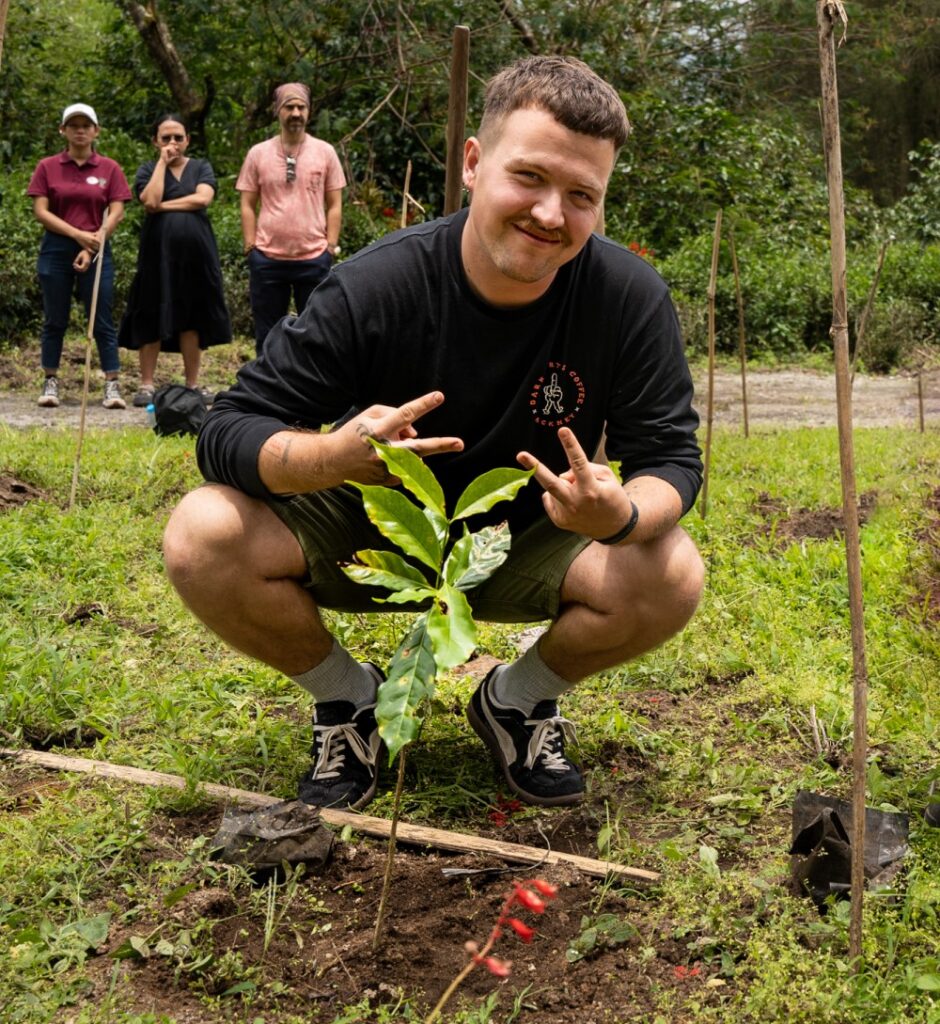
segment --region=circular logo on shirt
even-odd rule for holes
[[[88,176],[86,179],[86,183],[93,186],[98,185],[96,186],[104,187],[106,183],[105,179],[94,176]]]
[[[583,406],[585,399],[585,388],[584,383],[578,372],[563,362],[549,361],[545,371],[536,378],[529,391],[529,407],[535,421],[538,425],[551,428],[556,428],[570,424]]]

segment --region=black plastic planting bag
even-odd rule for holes
[[[154,431],[161,435],[170,435],[183,434],[196,435],[207,415],[207,411],[204,397],[199,390],[178,384],[165,384],[154,393]]]
[[[295,800],[280,802],[252,811],[226,810],[219,830],[210,843],[213,857],[225,863],[236,864],[258,870],[277,868],[284,862],[293,865],[302,863],[315,867],[322,867],[329,861],[335,836],[320,820],[318,807]]]
[[[828,895],[848,896],[851,882],[851,841],[853,821],[852,803],[806,791],[799,791],[794,802],[792,830],[792,875],[795,891],[801,894],[808,893],[821,909]],[[887,885],[898,871],[908,848],[909,816],[903,813],[887,812],[866,808],[864,866],[865,885],[870,889]]]

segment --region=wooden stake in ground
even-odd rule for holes
[[[745,439],[749,437],[749,430],[746,367],[746,336],[743,299],[740,278],[739,267],[736,254],[733,225],[729,229],[729,242],[735,285],[738,316],[739,355],[741,374],[743,425]]]
[[[923,434],[925,430],[924,401],[923,384],[923,370],[918,370],[917,379],[918,407],[918,412],[919,432]]]
[[[890,243],[887,239],[882,245],[869,293],[862,315],[858,323],[856,335],[856,342],[851,365],[851,380],[854,385],[857,364],[862,348],[868,321],[870,316],[883,266],[887,248]]]
[[[412,170],[412,160],[407,160],[406,171],[404,182],[400,226],[403,230],[407,225],[407,220],[410,198],[410,185]]]
[[[104,263],[107,234],[106,230],[108,215],[107,206],[103,214],[101,229],[101,244],[95,259],[94,281],[86,337],[83,390],[81,403],[79,429],[76,448],[68,507],[69,511],[73,508],[76,497],[85,424],[90,378],[91,348],[94,331],[102,269]]]
[[[0,67],[2,67],[2,60],[3,46],[5,35],[5,31],[9,7],[9,0],[0,0]]]
[[[818,0],[817,12],[822,94],[823,139],[827,167],[831,237],[831,264],[833,295],[833,321],[831,330],[834,348],[841,476],[853,661],[853,752],[851,902],[849,953],[856,971],[861,967],[864,876],[865,812],[867,741],[867,673],[863,611],[860,542],[853,445],[852,396],[849,361],[846,284],[846,251],[844,201],[835,48],[835,27],[840,22],[844,33],[847,20],[843,4],[837,0]]]
[[[720,208],[716,213],[708,291],[708,380],[706,441],[704,457],[704,468],[700,504],[700,513],[703,519],[706,517],[711,453],[714,399],[716,327],[715,309],[718,261],[720,248],[722,213]]]
[[[453,35],[447,131],[447,146],[445,180],[444,216],[460,210],[462,199],[462,175],[464,142],[468,97],[469,28],[465,26],[456,26]]]

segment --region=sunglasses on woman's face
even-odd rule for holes
[[[185,141],[186,136],[174,134],[172,135],[163,135],[159,137],[159,141],[164,144],[167,144],[171,142],[181,143]]]
[[[285,156],[286,166],[286,179],[287,183],[291,183],[295,180],[296,176],[297,158],[294,156]]]

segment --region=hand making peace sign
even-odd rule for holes
[[[591,462],[572,431],[565,427],[558,430],[558,436],[567,456],[570,468],[557,476],[527,452],[520,452],[516,458],[525,469],[535,469],[534,477],[544,489],[543,504],[547,515],[559,528],[597,538],[609,537],[621,530],[631,517],[632,509],[631,502],[611,469],[607,466]]]

